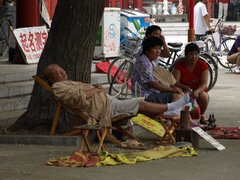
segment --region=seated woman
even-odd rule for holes
[[[159,103],[168,103],[176,101],[178,99],[182,96],[182,90],[173,85],[169,86],[163,84],[156,79],[153,74],[153,61],[154,61],[158,58],[161,53],[163,45],[163,43],[161,39],[157,37],[148,37],[150,38],[145,39],[142,45],[143,45],[142,55],[137,57],[136,62],[133,66],[132,69],[132,76],[131,80],[132,82],[132,92],[134,93],[141,94],[139,95],[145,97],[145,101]],[[174,115],[179,114],[181,110],[179,110],[175,112],[177,114],[171,114]],[[140,85],[141,89],[137,88],[136,90],[137,85],[135,84]]]
[[[204,115],[208,105],[209,99],[208,93],[207,93],[208,71],[208,64],[205,62],[199,59],[199,55],[200,51],[198,46],[194,43],[190,43],[186,45],[185,50],[185,57],[184,59],[179,61],[174,65],[173,74],[179,84],[186,89],[188,88],[190,91],[190,96],[197,101],[198,104],[200,109],[200,123],[205,124],[205,120]]]
[[[240,36],[238,36],[231,49],[229,52],[227,57],[227,61],[232,64],[236,64],[236,66],[233,70],[234,73],[239,74],[240,72]]]

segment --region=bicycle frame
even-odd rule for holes
[[[221,33],[221,29],[223,26],[222,18],[220,18],[219,20],[218,18],[217,24],[216,22],[215,29],[216,31],[214,33],[210,32],[206,34],[210,35],[210,37],[208,36],[205,41],[208,39],[212,40],[213,44],[213,49],[216,53],[216,51],[219,53],[221,52],[221,48],[223,40],[223,34]],[[210,48],[208,47],[207,47],[208,49]],[[218,45],[217,43],[218,40]],[[216,36],[217,34],[217,38]],[[218,54],[220,55],[222,54],[220,54]]]

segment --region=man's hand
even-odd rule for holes
[[[173,85],[170,86],[172,90],[172,92],[180,94],[184,95],[182,94],[184,94],[181,88],[179,88]]]
[[[213,34],[215,32],[215,28],[211,27],[210,30]]]
[[[103,89],[103,88],[100,84],[96,84],[92,86],[94,86],[94,87],[99,89]]]

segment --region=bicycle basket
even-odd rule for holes
[[[224,26],[221,30],[221,33],[224,35],[233,35],[236,31],[236,25],[233,26],[229,25],[228,26]]]

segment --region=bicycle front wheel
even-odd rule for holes
[[[223,55],[228,55],[228,53],[231,49],[233,45],[236,40],[236,38],[232,37],[228,37],[224,38],[224,39],[221,46],[221,52],[223,52]]]
[[[214,46],[215,48],[213,40],[211,39],[207,39],[205,42],[205,51],[211,54],[214,52],[215,49]]]
[[[121,64],[114,75],[111,81],[109,91],[109,95],[112,95],[119,98],[127,98],[132,95],[131,90],[131,82],[130,77],[131,79],[131,74],[133,63],[133,61],[126,59]]]

